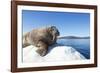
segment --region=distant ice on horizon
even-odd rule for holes
[[[70,46],[59,45],[57,44],[55,45],[54,45],[50,47],[49,48],[49,52],[43,57],[42,57],[35,51],[37,48],[31,45],[27,47],[23,48],[23,62],[29,62],[27,63],[38,62],[53,62],[58,61],[56,62],[61,61],[69,61],[78,60],[82,60],[86,59],[83,55],[76,50]]]

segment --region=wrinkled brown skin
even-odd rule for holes
[[[55,44],[57,39],[57,36],[59,36],[59,32],[57,28],[55,26],[51,26],[51,27],[42,28],[34,29],[31,31],[27,33],[23,36],[23,48],[30,45],[33,45],[39,48],[37,50],[35,51],[41,55],[39,56],[45,56],[47,52],[49,46]]]

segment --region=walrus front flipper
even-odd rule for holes
[[[41,56],[45,56],[47,53],[47,51],[48,45],[41,41],[40,40],[36,47],[37,47],[39,48],[35,51]]]

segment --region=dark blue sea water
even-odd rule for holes
[[[88,59],[90,59],[90,39],[61,39],[57,40],[57,43],[64,45],[73,47],[74,48],[78,51]]]

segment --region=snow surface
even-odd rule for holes
[[[31,45],[27,47],[23,48],[23,62],[30,62],[28,63],[33,62],[49,62],[54,61],[52,62],[59,61],[65,61],[78,60],[82,60],[87,59],[85,57],[76,50],[73,48],[69,46],[67,46],[55,44],[56,45],[54,45],[50,47],[49,47],[48,51],[49,50],[47,54],[43,57],[40,56],[36,51],[36,49],[39,49]]]

